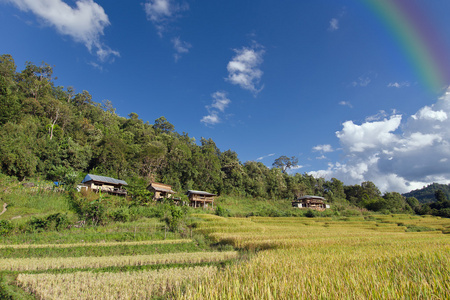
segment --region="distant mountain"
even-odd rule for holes
[[[448,200],[449,198],[450,200],[450,184],[447,185],[443,184],[433,183],[421,189],[414,190],[408,193],[403,194],[403,196],[408,197],[413,197],[417,198],[420,203],[427,203],[434,202],[436,201],[435,196],[435,192],[438,190],[442,190],[446,195]]]

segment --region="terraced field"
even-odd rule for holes
[[[255,257],[238,265],[230,265],[206,282],[196,282],[174,293],[174,298],[187,299],[450,299],[450,238],[448,234],[450,227],[450,220],[432,217],[422,217],[402,215],[392,215],[366,218],[347,218],[339,220],[328,218],[264,218],[226,219],[214,216],[203,216],[204,220],[199,230],[210,235],[217,243],[229,243],[238,248],[257,250]],[[407,232],[413,229],[423,232]]]
[[[0,299],[148,299],[158,297],[166,297],[168,292],[184,286],[188,283],[205,279],[216,273],[222,265],[238,257],[238,251],[210,251],[207,247],[199,245],[197,241],[190,239],[130,241],[119,242],[115,241],[80,243],[35,244],[0,244],[0,275],[3,280],[0,284]]]
[[[208,235],[219,248],[229,249],[231,245],[240,251],[211,251],[200,247],[197,241],[189,239],[149,241],[115,241],[63,244],[0,245],[0,271],[4,281],[0,286],[0,299],[5,286],[16,286],[17,299],[150,299],[154,298],[187,299],[450,299],[450,234],[450,220],[442,218],[395,215],[335,219],[329,218],[224,218],[212,215],[197,215],[201,220],[197,226],[197,233]]]

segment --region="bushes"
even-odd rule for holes
[[[32,217],[30,221],[27,222],[23,231],[28,232],[40,232],[44,231],[55,230],[59,231],[59,230],[67,228],[69,224],[69,220],[68,219],[67,214],[56,213],[43,218]]]
[[[227,209],[222,208],[224,207],[218,206],[217,205],[215,212],[216,215],[218,216],[225,217],[229,217],[230,215],[230,211]]]
[[[109,213],[109,217],[113,220],[117,222],[129,222],[132,216],[130,213],[130,209],[127,207],[122,207],[114,210]]]
[[[11,221],[7,220],[0,220],[0,236],[5,236],[9,234],[13,229],[14,228],[12,224],[11,225]]]
[[[169,228],[170,231],[175,232],[179,230],[180,225],[185,213],[181,207],[175,206],[170,206],[169,212],[168,214],[164,219],[164,220]]]

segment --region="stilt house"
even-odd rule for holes
[[[127,191],[121,187],[128,185],[125,181],[109,177],[102,176],[90,174],[88,174],[83,180],[81,185],[78,185],[78,189],[80,190],[84,188],[97,192],[100,190],[103,192],[105,192],[116,195],[120,195],[127,196]]]
[[[159,183],[154,182],[150,184],[147,188],[150,192],[154,192],[154,195],[153,200],[160,200],[166,198],[171,198],[173,194],[175,194],[170,185]]]
[[[303,208],[307,208],[320,211],[324,211],[325,209],[330,208],[330,205],[329,205],[325,203],[326,199],[322,197],[318,196],[315,196],[307,195],[298,198],[292,202],[292,206],[294,207]]]
[[[188,190],[187,194],[190,202],[190,206],[192,207],[196,207],[209,208],[213,209],[214,199],[217,195],[203,191]]]

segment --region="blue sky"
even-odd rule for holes
[[[135,111],[142,120],[151,122],[164,115],[180,133],[185,132],[199,141],[201,137],[212,138],[222,151],[231,149],[237,152],[241,161],[259,160],[269,166],[281,155],[299,157],[299,166],[293,172],[306,172],[329,179],[335,177],[350,185],[371,179],[383,191],[405,192],[433,182],[450,183],[450,95],[446,85],[432,90],[423,82],[395,36],[364,0],[308,1],[250,1],[148,0],[134,1],[78,0],[0,0],[0,54],[12,54],[20,71],[28,60],[38,65],[43,61],[53,66],[57,85],[74,87],[76,92],[89,91],[97,103],[110,99],[121,117]],[[412,5],[417,5],[447,53],[450,45],[450,2],[441,0],[411,1]]]

